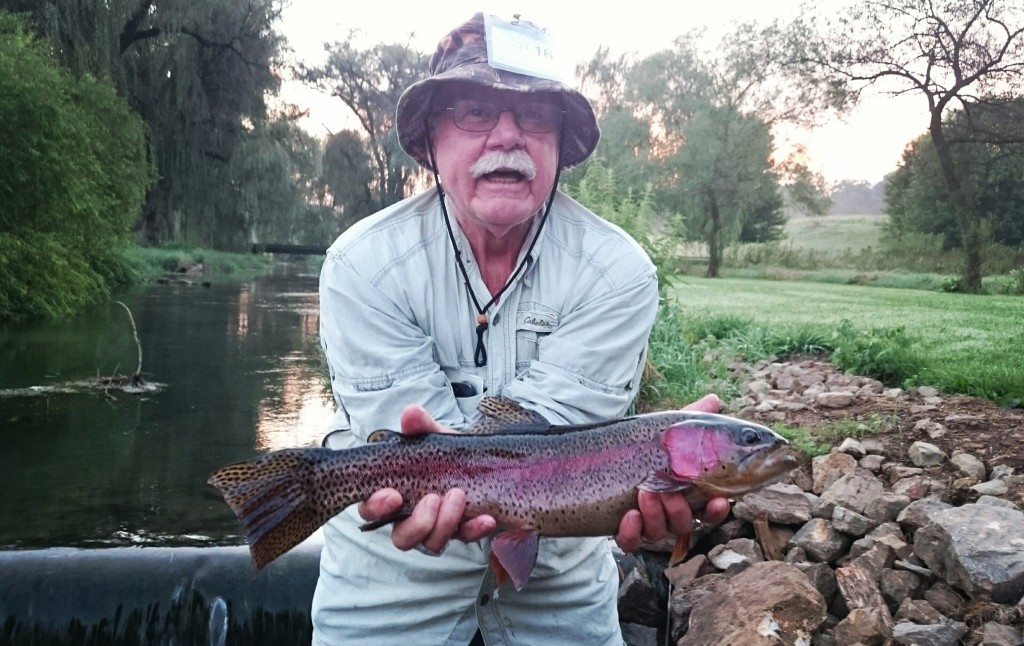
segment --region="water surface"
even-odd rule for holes
[[[334,406],[322,384],[318,338],[317,271],[309,266],[281,264],[265,276],[242,283],[212,280],[212,287],[154,285],[118,296],[132,311],[143,350],[142,373],[150,381],[166,384],[158,393],[139,396],[116,392],[0,398],[0,549],[63,546],[220,544],[240,542],[238,522],[206,479],[214,469],[268,449],[318,445]],[[135,373],[137,357],[128,315],[122,307],[108,303],[69,320],[0,326],[0,390],[28,388],[99,376]]]

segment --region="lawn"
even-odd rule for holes
[[[1024,299],[1018,296],[972,295],[917,290],[820,283],[734,278],[707,279],[688,276],[676,282],[671,293],[686,317],[739,318],[752,328],[763,328],[778,337],[792,331],[806,337],[809,330],[825,338],[833,338],[845,319],[855,329],[866,333],[902,328],[914,353],[921,361],[922,370],[911,382],[936,386],[948,391],[983,396],[1006,403],[1024,401]]]

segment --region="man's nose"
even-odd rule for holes
[[[516,121],[513,109],[509,108],[503,108],[499,114],[498,121],[491,133],[491,139],[497,143],[504,145],[513,145],[521,142],[523,137],[523,132]]]

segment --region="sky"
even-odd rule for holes
[[[424,53],[432,52],[441,37],[479,11],[511,19],[514,13],[548,29],[561,51],[572,63],[589,60],[600,45],[607,44],[613,55],[631,53],[641,57],[671,46],[674,38],[696,27],[706,27],[711,34],[727,32],[730,25],[739,20],[767,20],[796,16],[801,0],[721,0],[714,2],[687,0],[670,4],[660,0],[631,0],[614,10],[582,9],[580,1],[518,0],[514,3],[486,1],[448,0],[444,3],[395,0],[378,3],[332,2],[328,0],[292,0],[282,14],[281,32],[287,37],[296,59],[315,65],[325,60],[323,43],[346,39],[350,30],[358,30],[362,45],[368,47],[381,42],[402,42],[411,38],[412,45]],[[876,183],[895,168],[906,144],[927,129],[927,112],[923,97],[909,96],[898,99],[880,96],[870,97],[841,120],[835,119],[811,131],[797,131],[785,137],[806,147],[809,165],[831,183],[849,179]],[[289,82],[283,89],[290,101],[311,112],[303,124],[317,135],[353,126],[341,101]],[[819,7],[838,0],[820,0]]]

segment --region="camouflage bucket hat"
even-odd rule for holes
[[[586,160],[594,150],[601,136],[592,107],[582,94],[561,82],[497,69],[488,64],[487,47],[483,14],[478,12],[468,21],[445,36],[432,56],[429,65],[430,77],[413,84],[402,95],[397,106],[397,126],[400,145],[408,154],[426,168],[432,168],[427,149],[427,119],[431,111],[432,97],[438,89],[451,82],[472,83],[490,88],[524,93],[537,92],[556,93],[561,97],[565,112],[562,138],[561,169],[570,168]]]

